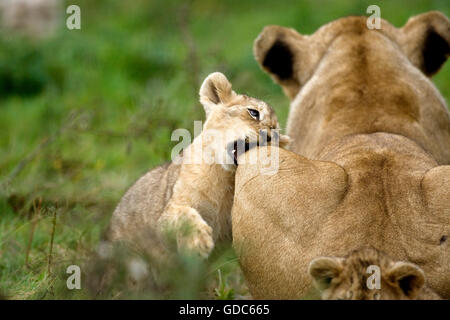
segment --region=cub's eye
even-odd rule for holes
[[[247,108],[248,112],[253,119],[258,120],[260,119],[260,114],[258,110]]]

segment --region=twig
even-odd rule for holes
[[[47,137],[37,146],[37,147],[18,163],[11,172],[8,176],[3,183],[5,185],[10,183],[35,157],[52,142],[53,142],[54,139]]]
[[[28,263],[29,259],[29,254],[31,249],[32,243],[34,236],[34,234],[38,219],[39,219],[42,202],[42,198],[39,197],[38,203],[38,207],[36,209],[36,200],[33,201],[33,211],[32,222],[32,226],[29,237],[26,251],[25,262],[25,267],[29,267]]]
[[[44,138],[38,145],[17,164],[11,172],[1,184],[2,190],[5,190],[15,177],[21,173],[27,165],[35,159],[41,152],[58,138],[59,138],[62,133],[67,129],[72,127],[75,123],[76,117],[77,119],[77,114],[71,113],[68,118],[64,123],[57,131],[57,132],[49,137]]]
[[[178,14],[178,24],[182,37],[182,39],[187,48],[188,52],[186,59],[186,66],[191,76],[191,82],[196,95],[199,84],[200,66],[197,52],[197,48],[193,37],[190,31],[189,26],[189,19],[191,11],[191,2],[187,0],[180,8]]]
[[[54,210],[53,219],[53,223],[51,236],[49,252],[48,261],[48,275],[51,275],[51,271],[52,255],[54,239],[55,232],[56,226],[56,221],[57,209],[57,205]]]

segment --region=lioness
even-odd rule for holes
[[[399,261],[395,261],[385,254],[374,248],[366,247],[350,252],[346,257],[319,257],[314,259],[309,266],[309,273],[313,279],[313,282],[316,288],[321,291],[321,298],[324,300],[405,300],[409,299],[430,300],[437,300],[442,299],[425,285],[425,276],[423,271],[418,266],[408,262]],[[379,276],[379,279],[370,279],[368,277]],[[375,286],[378,280],[379,287]]]
[[[260,132],[265,130],[270,143],[277,141],[280,147],[285,147],[290,139],[286,136],[278,134],[279,125],[276,115],[271,107],[263,101],[233,92],[230,81],[222,74],[217,72],[209,75],[204,81],[200,89],[199,95],[207,116],[202,132],[183,153],[181,166],[172,163],[156,168],[145,175],[134,184],[123,197],[113,214],[110,229],[110,240],[122,240],[139,241],[138,237],[143,233],[154,231],[158,234],[167,234],[174,233],[179,249],[188,250],[207,257],[213,248],[215,240],[231,239],[231,219],[230,214],[233,201],[235,168],[239,155],[260,141],[259,136]],[[137,245],[146,247],[146,242]],[[209,155],[210,159],[206,158],[205,154]],[[242,141],[242,148],[238,145]]]
[[[397,261],[408,261],[417,265],[426,273],[428,286],[444,298],[450,298],[450,165],[450,115],[444,100],[430,79],[448,58],[450,39],[450,21],[440,12],[429,12],[412,18],[400,29],[382,20],[380,29],[368,30],[365,17],[348,17],[331,22],[310,35],[301,35],[295,30],[277,26],[266,27],[255,41],[254,50],[256,60],[282,87],[291,100],[287,134],[291,137],[290,152],[281,149],[278,173],[272,176],[260,175],[257,167],[245,164],[237,168],[234,204],[232,211],[233,242],[251,293],[255,298],[290,299],[301,298],[313,288],[308,272],[308,264],[313,258],[325,255],[344,256],[351,250],[370,245],[384,252]],[[257,148],[246,153],[249,157]]]

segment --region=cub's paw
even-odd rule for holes
[[[207,258],[211,252],[214,246],[214,243],[212,233],[212,228],[205,222],[201,218],[201,221],[191,221],[186,224],[180,231],[177,236],[177,240],[178,250],[189,252],[198,253],[202,258]]]
[[[199,213],[194,208],[182,206],[170,206],[163,214],[158,221],[165,234],[176,238],[178,251],[194,253],[199,254],[202,258],[207,258],[211,252],[214,246],[213,235],[213,230],[203,219]]]

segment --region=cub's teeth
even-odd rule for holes
[[[238,165],[237,160],[237,150],[235,149],[232,150],[233,156],[233,161],[236,166]]]

